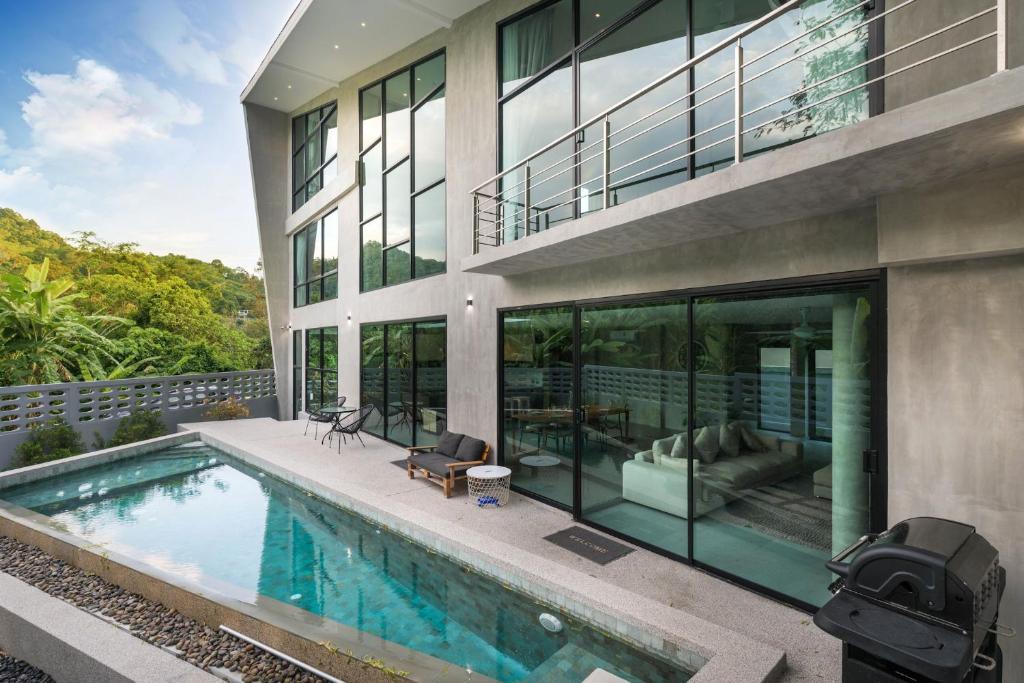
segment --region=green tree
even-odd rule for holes
[[[14,467],[20,467],[48,462],[76,455],[85,451],[85,447],[79,434],[62,419],[55,418],[45,423],[36,425],[31,428],[28,439],[15,448]]]
[[[48,281],[49,259],[44,259],[41,265],[28,265],[23,276],[8,274],[0,278],[0,384],[31,384],[70,381],[83,376],[102,375],[104,363],[116,363],[117,344],[109,335],[126,321],[106,315],[84,314],[74,304],[85,295],[70,292],[75,282],[66,278]]]

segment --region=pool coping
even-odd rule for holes
[[[785,668],[785,652],[739,633],[563,565],[441,519],[430,517],[400,502],[388,499],[386,511],[373,491],[353,484],[344,491],[328,487],[203,431],[201,424],[190,424],[176,434],[0,474],[0,489],[26,482],[197,440],[219,449],[244,462],[403,535],[428,548],[466,564],[496,580],[553,605],[626,641],[654,651],[671,652],[698,672],[690,679],[696,683],[716,681],[759,682],[776,680]],[[152,567],[118,556],[97,554],[86,542],[41,524],[23,519],[0,507],[0,534],[13,523],[25,528],[35,540],[19,539],[41,547],[39,535],[72,547],[61,549],[80,561],[68,560],[99,574],[104,564],[123,566],[118,585],[146,583],[145,578],[156,574]],[[235,623],[242,625],[239,630],[301,658],[315,666],[330,666],[322,646],[294,634],[302,643],[288,643],[282,627],[273,626],[252,613],[251,606],[239,603]],[[172,575],[154,579],[163,586],[149,587],[164,598],[143,594],[168,605],[168,587],[195,595],[195,601],[178,594],[173,602],[182,602],[197,614],[184,613],[208,624],[219,603],[196,592],[195,586],[181,587]],[[359,681],[347,673],[351,683]],[[188,605],[196,601],[210,604]],[[287,649],[298,646],[299,653]]]

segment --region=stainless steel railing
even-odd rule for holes
[[[769,127],[800,116],[916,68],[984,41],[995,40],[995,70],[1006,70],[1007,0],[994,0],[990,6],[796,88],[748,109],[745,93],[753,83],[828,46],[865,33],[872,27],[880,27],[882,20],[918,3],[953,2],[949,0],[900,0],[883,10],[866,13],[875,0],[862,0],[751,58],[745,59],[743,40],[807,1],[789,0],[627,97],[541,147],[527,157],[496,174],[472,190],[473,208],[474,254],[483,246],[499,246],[547,228],[555,211],[565,208],[573,216],[610,207],[614,193],[684,163],[693,166],[699,155],[732,143],[731,153],[710,167],[712,172],[719,163],[741,163],[746,155],[745,136],[766,131]],[[730,48],[733,54],[730,70],[613,130],[613,115]],[[696,111],[731,95],[732,114],[695,133],[685,134],[658,148],[612,166],[613,152],[683,119],[696,120]],[[993,14],[996,28],[888,70],[886,60],[897,55],[906,58],[909,50]],[[751,68],[795,44],[795,53],[757,71]],[[598,185],[601,199],[598,208],[590,208],[587,186]],[[582,179],[584,165],[599,160],[599,177]],[[586,131],[598,126],[600,138],[587,144],[578,142]],[[789,101],[797,106],[771,117],[772,108]],[[809,102],[804,100],[827,86],[839,89]],[[563,146],[574,148],[568,154],[556,153],[556,160],[540,159]],[[798,44],[812,35],[820,38],[804,50]],[[864,72],[866,76],[847,86],[843,80]],[[555,180],[568,176],[565,187],[553,187]],[[770,118],[752,123],[751,118],[768,113]],[[846,26],[859,13],[864,19]],[[586,192],[588,207],[581,207]]]

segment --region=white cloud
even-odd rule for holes
[[[217,52],[205,46],[202,41],[212,42],[209,37],[199,31],[186,14],[172,1],[145,0],[140,7],[139,32],[142,38],[178,76],[190,76],[202,82],[214,84],[225,84],[228,79],[224,64]]]
[[[162,89],[140,76],[122,76],[114,70],[89,59],[79,59],[74,74],[43,74],[31,71],[26,74],[26,80],[37,91],[21,104],[23,118],[30,128],[35,152],[42,157],[56,157],[79,154],[109,159],[118,147],[130,142],[167,138],[176,125],[196,125],[202,121],[202,110],[194,103],[170,91]]]
[[[2,129],[0,129],[0,156],[4,156],[10,152],[10,148],[7,144],[6,132]]]

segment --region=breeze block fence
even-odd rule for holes
[[[277,417],[276,383],[273,369],[236,372],[195,374],[164,377],[145,377],[122,380],[47,384],[0,387],[0,471],[11,464],[16,447],[28,438],[32,424],[47,422],[54,418],[61,418],[79,433],[87,446],[91,446],[97,434],[105,440],[110,439],[121,420],[137,410],[157,410],[170,433],[180,424],[205,420],[204,413],[216,404],[233,397],[249,406],[252,417]]]

